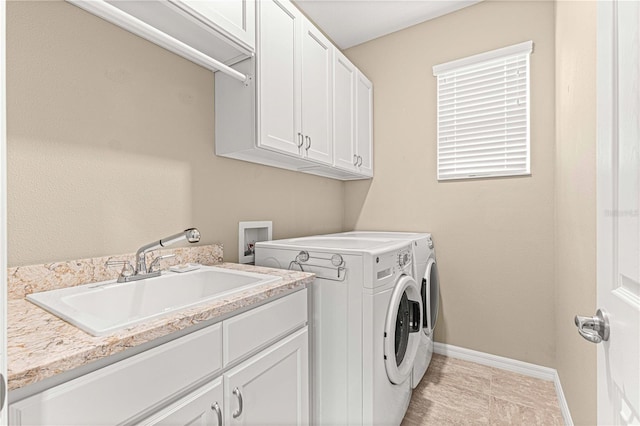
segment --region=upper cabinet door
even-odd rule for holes
[[[312,24],[305,18],[303,24],[302,49],[302,91],[301,95],[302,107],[302,131],[304,138],[304,151],[307,158],[326,164],[333,164],[332,123],[332,58],[334,48],[330,41]]]
[[[333,116],[333,139],[335,160],[334,165],[339,168],[350,171],[354,171],[358,162],[356,151],[355,100],[355,86],[357,69],[343,54],[336,50],[334,55],[333,76],[333,99],[334,103]]]
[[[356,91],[356,118],[357,122],[356,131],[357,155],[359,156],[358,169],[361,174],[368,176],[373,176],[373,85],[359,70],[357,74]]]
[[[230,38],[245,45],[250,51],[255,51],[255,0],[216,0],[212,1],[196,0],[170,0],[170,1],[208,25],[213,27]]]
[[[303,138],[300,127],[300,76],[299,67],[302,14],[288,0],[261,0],[258,4],[260,18],[259,22],[257,58],[259,72],[258,77],[258,99],[259,131],[258,146],[281,152],[297,155],[302,155]]]

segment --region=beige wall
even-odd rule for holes
[[[468,8],[349,49],[346,53],[374,83],[375,178],[370,182],[346,183],[345,228],[431,231],[434,235],[440,267],[442,310],[436,336],[437,341],[552,367],[555,355],[554,264],[554,8],[553,2],[501,2],[485,1]],[[436,179],[436,82],[431,66],[455,59],[521,42],[532,39],[535,45],[531,61],[531,123],[532,177],[474,180],[440,183]]]
[[[135,251],[140,245],[191,226],[200,228],[204,243],[223,242],[227,261],[237,260],[238,220],[274,220],[274,238],[343,230],[343,182],[218,157],[214,156],[214,74],[62,1],[30,2],[8,2],[8,71],[8,178],[9,266],[13,266]]]
[[[12,266],[133,251],[141,244],[189,226],[199,226],[206,242],[223,241],[227,260],[237,259],[237,224],[238,220],[274,220],[274,238],[354,229],[432,231],[436,240],[442,285],[442,311],[435,340],[455,345],[558,368],[575,423],[595,423],[595,347],[579,339],[572,323],[573,314],[593,312],[595,301],[595,3],[574,2],[485,2],[351,49],[346,53],[374,82],[375,179],[347,183],[216,157],[213,153],[213,78],[212,73],[63,2],[8,2],[8,152],[9,262]],[[435,80],[430,69],[434,64],[532,39],[536,45],[532,59],[532,177],[437,183],[436,174]]]
[[[596,2],[556,2],[556,257],[556,365],[574,422],[578,424],[596,424],[596,346],[579,337],[573,322],[574,314],[593,315],[596,308]]]

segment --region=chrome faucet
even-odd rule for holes
[[[195,228],[190,228],[184,231],[159,240],[159,241],[150,243],[139,248],[136,254],[136,262],[134,275],[149,275],[146,265],[146,253],[179,242],[184,239],[190,243],[194,243],[200,241],[200,232]]]
[[[200,232],[195,228],[189,228],[184,231],[145,245],[139,248],[136,253],[136,260],[134,268],[129,261],[107,261],[106,266],[124,265],[122,271],[118,278],[118,282],[126,282],[161,276],[161,271],[159,267],[160,260],[175,256],[173,254],[156,257],[152,262],[148,270],[146,264],[146,253],[185,240],[190,243],[194,243],[200,241]]]

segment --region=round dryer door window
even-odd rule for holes
[[[395,384],[399,384],[405,381],[411,373],[420,340],[420,332],[422,328],[422,300],[419,286],[412,277],[403,274],[396,284],[391,297],[385,324],[384,355],[386,371],[390,381]]]

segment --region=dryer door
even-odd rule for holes
[[[424,279],[423,277],[421,292],[423,307],[423,322],[424,332],[428,335],[432,336],[434,331],[438,316],[439,306],[439,276],[436,262],[434,258],[430,258],[428,261]]]
[[[413,278],[407,275],[402,275],[394,287],[386,317],[384,340],[384,354],[385,366],[389,380],[395,384],[402,384],[411,374],[417,350],[420,342],[422,326],[422,314],[423,310],[419,286]]]

